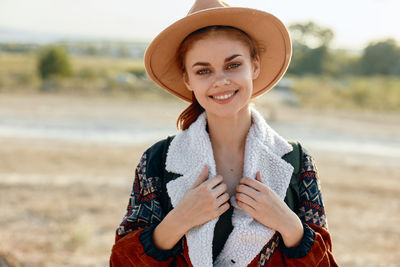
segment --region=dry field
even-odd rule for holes
[[[52,139],[9,136],[0,132],[0,252],[7,253],[26,266],[107,266],[115,230],[125,212],[135,167],[141,154],[149,144],[129,145],[106,143],[86,143]],[[400,167],[395,164],[386,164],[382,158],[370,156],[354,158],[337,153],[316,150],[312,152],[317,161],[333,244],[334,254],[340,266],[400,266]],[[37,96],[10,96],[0,95],[0,116],[52,116],[77,115],[99,117],[112,115],[136,119],[144,116],[153,122],[166,121],[172,124],[184,105],[177,103],[160,103],[156,105],[147,102],[115,98],[106,99],[102,98],[94,99],[77,97]],[[349,131],[354,131],[354,125],[360,131],[367,131],[385,136],[399,136],[400,117],[392,115],[364,115],[360,114],[345,118],[343,114],[330,112],[322,113],[304,111],[299,119],[299,110],[280,109],[269,112],[261,103],[260,110],[279,120],[303,120],[304,124],[337,127],[349,127]]]

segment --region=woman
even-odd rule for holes
[[[286,71],[291,55],[290,38],[284,25],[275,17],[267,13],[253,9],[228,7],[225,3],[214,0],[198,0],[185,18],[171,25],[156,37],[146,51],[145,64],[149,76],[164,89],[192,104],[178,118],[178,128],[184,130],[174,137],[170,137],[155,144],[144,153],[137,168],[133,188],[126,215],[117,231],[110,261],[111,266],[320,266],[336,266],[331,250],[331,244],[314,163],[306,151],[297,143],[290,144],[269,127],[259,113],[249,106],[251,99],[265,92],[274,86]]]

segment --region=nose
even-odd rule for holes
[[[230,85],[231,81],[230,83],[229,77],[225,74],[226,73],[220,72],[215,76],[214,85],[214,87],[219,87],[223,86]]]

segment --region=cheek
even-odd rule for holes
[[[198,91],[193,91],[194,94],[197,100],[201,107],[202,106],[204,108],[208,107],[209,103],[208,95],[207,97],[204,93],[205,92],[201,92],[197,90]]]
[[[204,86],[196,85],[196,88],[194,88],[193,93],[195,94],[196,98],[199,102],[200,104],[208,99],[208,95],[207,94],[208,90],[206,89],[209,87]]]
[[[206,90],[210,85],[210,83],[211,83],[209,78],[203,77],[200,78],[194,75],[189,75],[189,84],[192,89],[195,93],[197,92],[199,93]]]
[[[232,75],[231,78],[231,79],[236,81],[236,82],[241,84],[244,86],[248,87],[252,87],[253,82],[252,77],[250,72],[246,70],[247,71],[238,72]]]

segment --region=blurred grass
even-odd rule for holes
[[[61,93],[87,95],[120,95],[136,97],[153,98],[172,98],[169,94],[160,89],[149,79],[145,75],[144,67],[142,62],[129,59],[118,58],[81,56],[77,57],[71,56],[71,61],[73,69],[73,75],[69,78],[53,78],[42,81],[37,70],[38,60],[36,53],[17,54],[5,53],[0,53],[0,93]]]
[[[43,81],[39,77],[37,70],[38,58],[34,52],[23,54],[0,53],[0,93],[60,93],[88,95],[122,95],[130,97],[173,99],[174,97],[157,87],[146,75],[142,61],[133,60],[128,58],[116,58],[92,56],[70,56],[73,68],[73,76],[69,78],[55,78]],[[327,76],[307,76],[303,77],[287,76],[293,80],[291,90],[299,100],[300,106],[318,109],[334,109],[400,111],[400,77],[388,76],[375,76],[371,77],[353,76],[335,78]]]
[[[361,110],[392,111],[400,111],[400,77],[377,76],[365,77],[359,77],[353,76],[338,78],[320,76],[296,78],[291,90],[299,97],[300,106],[319,109],[338,109]]]

